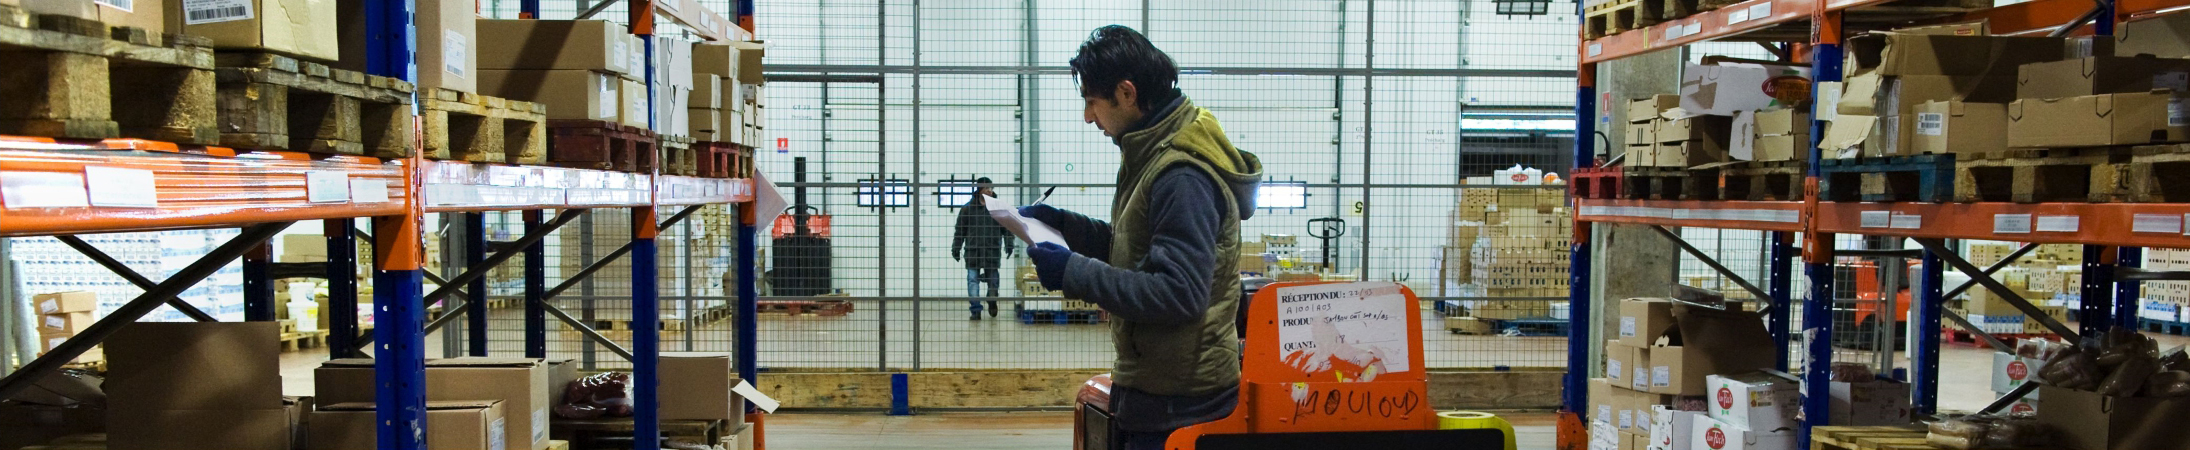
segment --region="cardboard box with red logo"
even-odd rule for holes
[[[1797,379],[1787,374],[1774,371],[1757,371],[1740,374],[1708,376],[1709,392],[1706,396],[1708,414],[1711,419],[1746,430],[1781,431],[1797,429],[1796,415],[1801,401]]]
[[[1991,387],[1995,393],[2007,393],[2026,382],[2034,381],[2036,375],[2044,364],[2043,360],[2020,357],[2012,353],[1996,352],[1993,358],[1993,365]],[[2034,391],[2023,397],[2034,400],[2040,398],[2038,392]]]
[[[1692,440],[1691,431],[1697,422],[1709,420],[1703,411],[1682,411],[1663,405],[1651,408],[1654,415],[1650,430],[1650,437],[1646,447],[1651,450],[1683,450],[1696,448]]]
[[[1770,433],[1757,432],[1708,417],[1696,418],[1692,425],[1689,439],[1691,446],[1686,448],[1718,450],[1771,450],[1794,449],[1797,441],[1795,431],[1787,430]]]

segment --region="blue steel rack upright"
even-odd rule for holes
[[[1821,154],[1817,148],[1827,122],[1814,120],[1801,200],[1790,201],[1684,200],[1644,200],[1623,198],[1575,198],[1571,265],[1569,363],[1559,435],[1560,448],[1585,448],[1588,435],[1587,384],[1598,357],[1592,353],[1594,323],[1590,276],[1593,264],[1616,255],[1592,255],[1592,223],[1653,225],[1695,257],[1766,302],[1767,327],[1775,340],[1780,370],[1801,365],[1803,384],[1828,383],[1832,364],[1835,234],[1913,237],[1923,251],[1840,251],[1841,256],[1880,255],[1921,258],[1919,278],[1910,319],[1917,342],[1911,348],[1912,410],[1919,415],[1935,413],[1938,399],[1939,347],[1943,319],[1971,329],[1966,319],[1946,310],[1944,300],[1973,287],[1990,290],[2031,314],[2038,310],[1988,275],[2036,247],[2029,243],[1989,269],[1973,266],[1945,245],[1945,238],[2085,244],[2081,318],[2084,335],[2112,325],[2135,325],[2140,280],[2181,279],[2181,275],[2136,271],[2141,247],[2190,248],[2190,239],[2180,234],[2141,234],[2130,227],[2137,218],[2171,216],[2180,221],[2190,204],[2144,203],[1891,203],[1821,202],[1818,195]],[[1712,40],[1764,40],[1744,34],[1809,23],[1810,41],[1781,47],[1783,58],[1807,58],[1816,82],[1840,81],[1843,68],[1841,43],[1849,16],[1896,0],[1751,0],[1642,28],[1580,41],[1576,111],[1577,138],[1574,153],[1577,168],[1594,168],[1597,127],[1611,118],[1597,115],[1622,100],[1597,90],[1597,63]],[[1995,34],[2035,33],[2112,35],[2116,22],[2149,19],[2190,6],[2186,0],[2037,0],[2029,2],[1936,17],[1938,22],[1985,19]],[[1772,278],[1766,288],[1756,288],[1663,228],[1676,226],[1771,231],[1766,268]],[[2037,234],[1996,232],[1982,217],[2034,214],[2067,217],[2084,225],[2074,232]],[[1801,330],[1790,329],[1791,282],[1797,234],[1803,242],[1800,255],[1808,285]],[[1912,217],[1925,225],[1914,229],[1884,229],[1861,220],[1865,213]],[[1825,395],[1804,398],[1805,417],[1829,417]],[[1943,271],[1950,265],[1973,280],[1952,290],[1942,289]],[[2027,393],[2035,384],[1995,400],[1986,410],[1995,412]],[[1997,349],[2010,350],[2003,342],[1973,328],[1970,333]],[[1814,419],[1802,425],[1799,447],[1808,448],[1809,428],[1826,424]],[[1788,355],[1789,342],[1810,342],[1799,361]],[[2080,334],[2048,318],[2043,321],[2057,335]]]

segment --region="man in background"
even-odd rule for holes
[[[997,297],[1000,283],[999,267],[1002,256],[1015,252],[1016,238],[1005,230],[988,212],[985,201],[995,196],[991,179],[982,177],[977,179],[977,191],[959,213],[951,249],[953,258],[964,262],[967,272],[967,286],[970,320],[979,321],[983,309],[979,287],[984,282],[987,286],[987,307],[990,318],[998,315]]]
[[[1044,241],[1028,248],[1042,285],[1108,310],[1116,353],[1109,409],[1128,449],[1161,449],[1173,430],[1226,417],[1238,403],[1241,355],[1235,316],[1243,288],[1238,272],[1240,222],[1252,215],[1262,168],[1256,155],[1234,149],[1213,114],[1192,104],[1176,86],[1179,71],[1172,59],[1131,28],[1115,25],[1097,28],[1069,62],[1084,101],[1084,121],[1093,123],[1119,147],[1121,162],[1108,223],[1039,203],[1021,209],[1022,214],[1058,229],[1068,246]]]

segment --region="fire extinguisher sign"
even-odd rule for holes
[[[775,139],[775,149],[778,154],[787,154],[789,150],[789,142],[788,138],[780,137]]]

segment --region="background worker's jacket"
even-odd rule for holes
[[[1056,223],[1078,255],[1067,263],[1063,284],[1066,297],[1083,299],[1109,310],[1117,358],[1113,372],[1115,403],[1127,401],[1134,393],[1118,394],[1121,389],[1177,399],[1203,399],[1227,413],[1239,389],[1240,353],[1234,318],[1242,290],[1237,270],[1240,221],[1253,215],[1254,188],[1262,176],[1257,157],[1232,147],[1214,116],[1181,97],[1166,109],[1143,120],[1145,125],[1118,137],[1123,159],[1109,224],[1073,215]],[[1163,423],[1139,423],[1132,404],[1113,404],[1124,429],[1160,429]],[[1191,409],[1174,403],[1149,406],[1168,410],[1150,416],[1196,424],[1216,417],[1180,417],[1176,410]]]
[[[952,254],[961,256],[967,269],[999,269],[1001,254],[1014,252],[1017,240],[991,216],[986,207],[978,201],[970,201],[959,210],[952,245]]]

